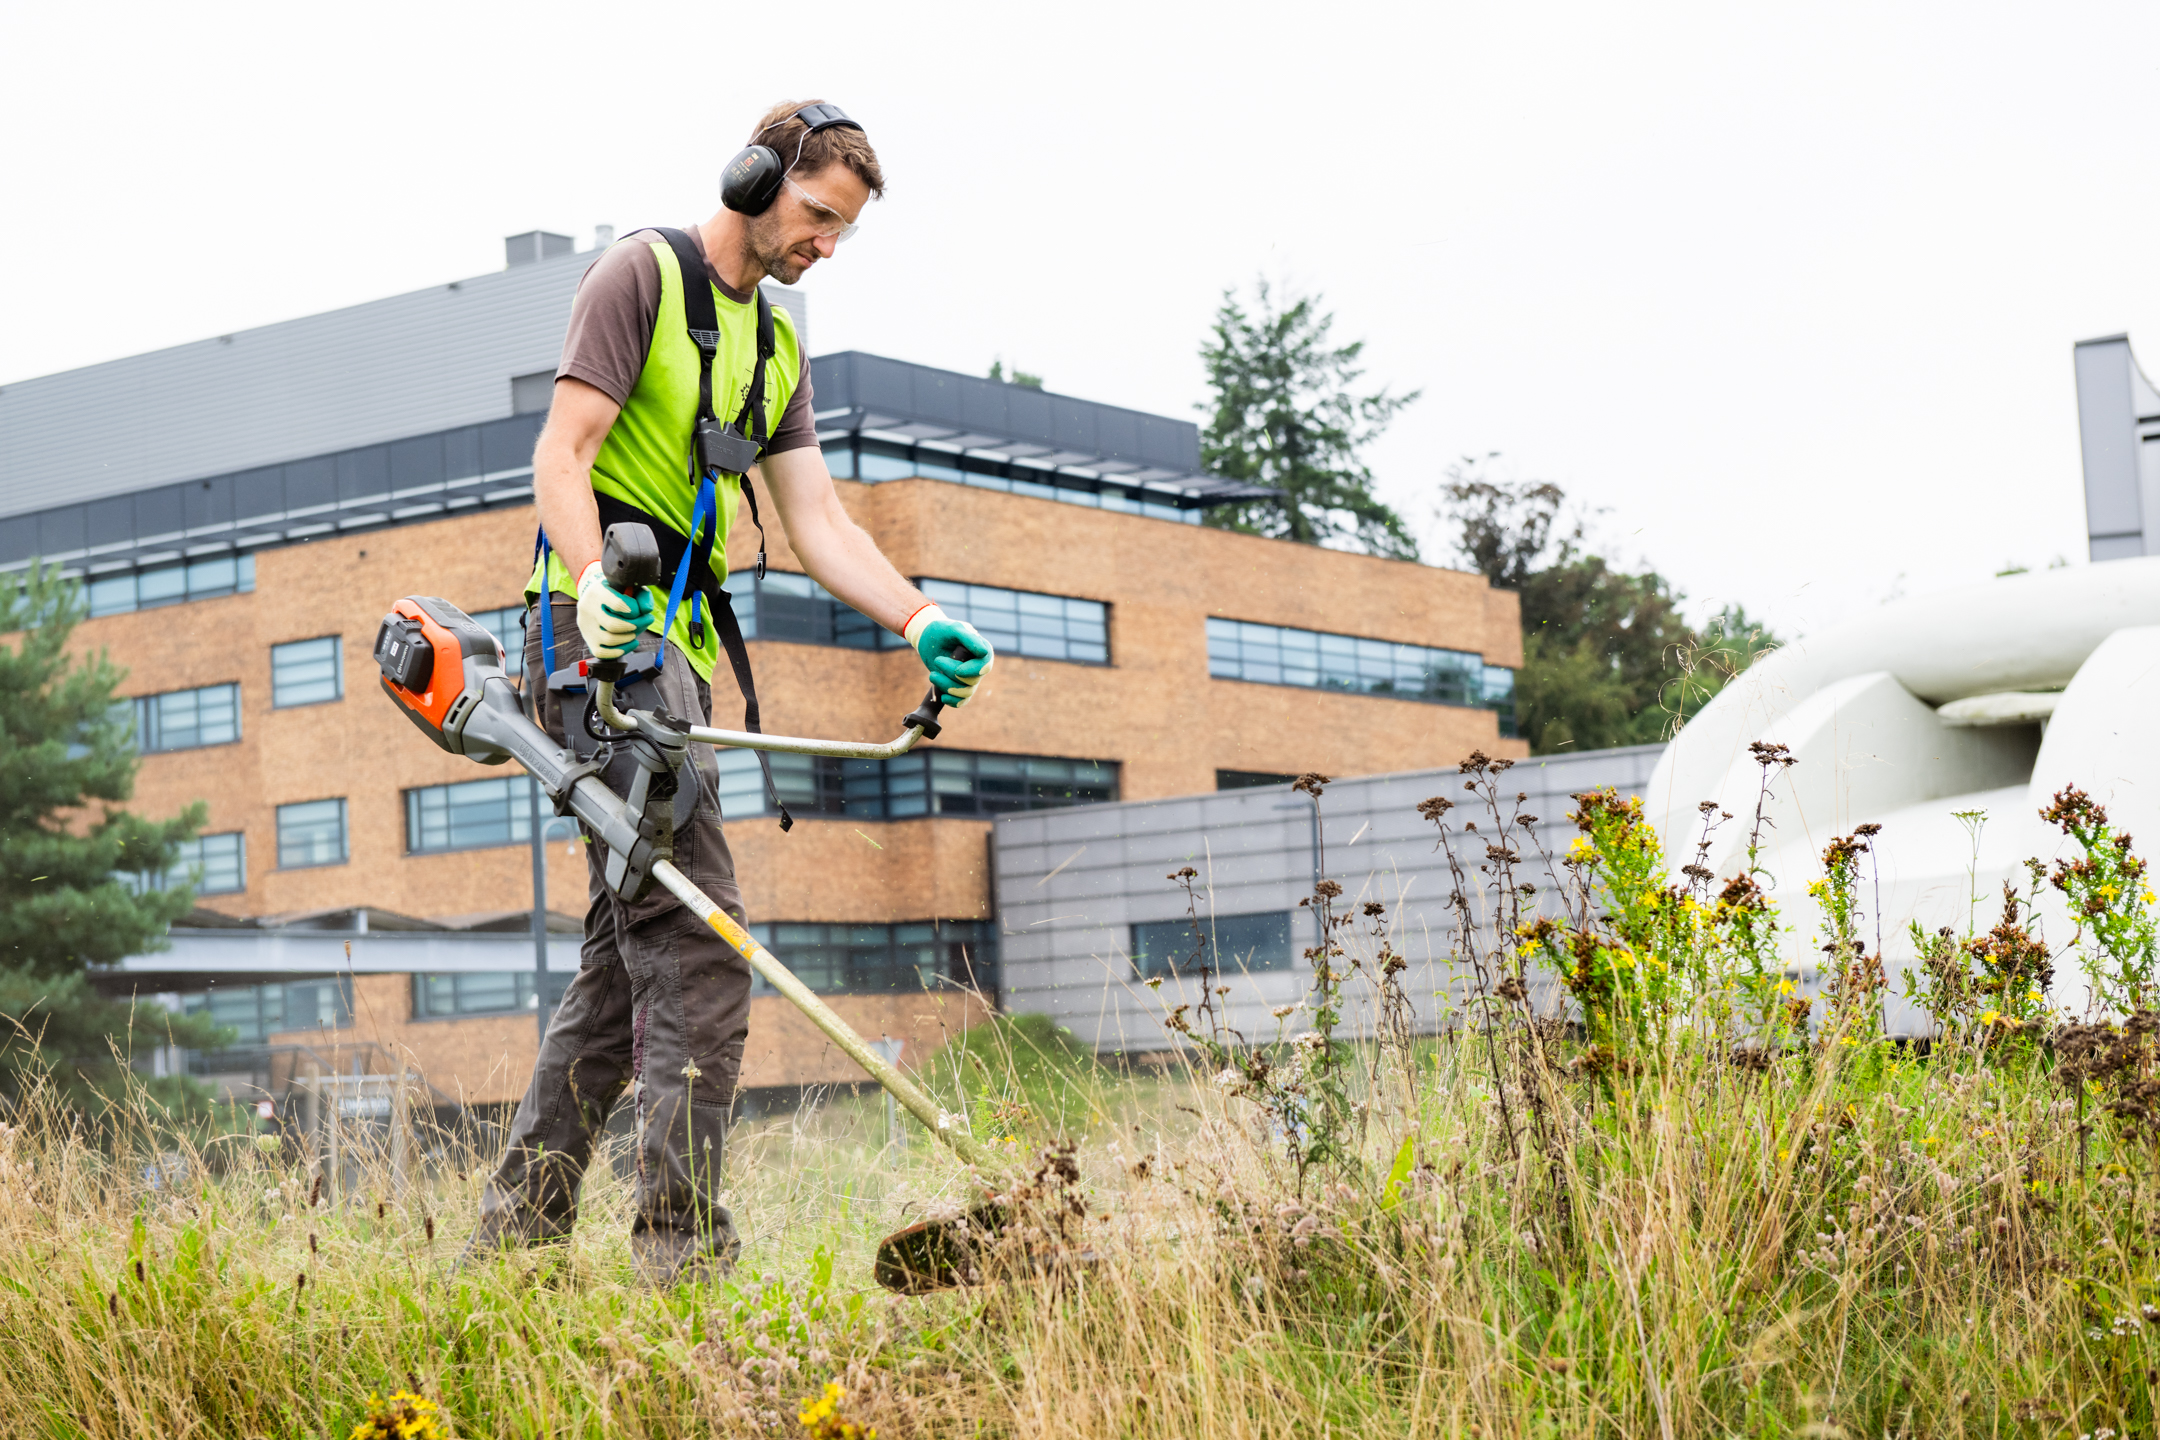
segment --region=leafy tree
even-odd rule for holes
[[[1042,377],[1016,368],[1007,374],[1001,358],[994,359],[986,378],[1024,388],[1039,390],[1045,388]]]
[[[194,903],[191,885],[157,891],[123,882],[121,874],[163,874],[174,864],[178,845],[195,835],[206,814],[199,802],[171,821],[149,821],[116,807],[131,796],[137,761],[128,706],[113,695],[124,674],[103,655],[71,656],[68,641],[86,611],[80,585],[36,566],[18,577],[0,577],[0,636],[13,634],[13,645],[0,643],[0,1046],[0,1084],[13,1084],[28,1070],[52,1067],[73,1087],[101,1085],[115,1078],[108,1040],[156,1035],[155,1044],[214,1045],[222,1032],[204,1021],[175,1017],[157,1005],[105,1000],[91,989],[84,970],[164,946],[167,926]]]
[[[1520,596],[1525,660],[1514,689],[1518,728],[1539,754],[1659,741],[1696,712],[1734,675],[1779,642],[1738,607],[1729,608],[1698,633],[1678,609],[1685,596],[1656,570],[1629,571],[1588,550],[1584,524],[1564,522],[1565,491],[1551,482],[1496,482],[1485,475],[1486,458],[1453,465],[1443,486],[1443,514],[1457,527],[1456,548],[1471,567]]]
[[[1216,507],[1207,513],[1207,524],[1315,545],[1337,541],[1385,558],[1416,559],[1417,547],[1402,518],[1372,493],[1372,475],[1359,454],[1418,393],[1357,392],[1362,341],[1331,347],[1332,316],[1319,311],[1314,297],[1291,296],[1281,305],[1265,279],[1260,279],[1251,312],[1228,290],[1201,353],[1215,398],[1199,407],[1210,415],[1202,433],[1202,462],[1217,475],[1276,488],[1279,496]]]

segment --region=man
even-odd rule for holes
[[[543,725],[562,741],[565,696],[540,678],[631,651],[641,630],[665,631],[656,697],[674,714],[710,724],[710,683],[719,647],[706,617],[726,572],[724,540],[747,487],[722,459],[750,452],[708,448],[695,431],[701,415],[763,445],[757,468],[798,560],[826,590],[914,644],[948,704],[965,702],[993,657],[973,628],[950,619],[901,576],[843,510],[815,439],[810,369],[784,306],[763,315],[756,285],[767,276],[788,286],[833,255],[885,181],[866,134],[834,106],[776,105],[723,175],[723,209],[688,232],[637,231],[621,239],[586,272],[574,301],[549,416],[535,449],[535,495],[549,553],[534,570],[527,599],[550,606],[527,625],[525,674]],[[580,970],[550,1024],[500,1165],[485,1190],[472,1250],[565,1237],[575,1222],[577,1191],[598,1134],[627,1085],[638,1085],[637,1213],[631,1244],[642,1275],[660,1285],[723,1271],[739,1249],[731,1214],[718,1201],[723,1140],[745,1043],[751,973],[745,961],[663,889],[631,905],[604,889],[601,847],[590,843],[590,896]],[[675,864],[740,922],[746,922],[719,811],[713,754],[698,746],[696,810],[675,838]],[[620,595],[600,575],[603,515],[651,523],[672,568],[655,592]],[[701,498],[716,511],[719,542],[702,565],[698,544]],[[711,289],[714,332],[698,326],[697,286]],[[668,605],[672,569],[687,566],[684,605]]]

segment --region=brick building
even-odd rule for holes
[[[339,1069],[404,1056],[446,1097],[497,1105],[522,1092],[540,1008],[576,966],[585,864],[565,821],[542,829],[551,932],[544,947],[532,935],[534,847],[526,782],[432,749],[379,696],[370,651],[378,619],[401,594],[435,593],[487,620],[515,658],[534,529],[529,465],[574,284],[590,259],[559,237],[521,236],[498,274],[0,389],[0,569],[52,561],[84,576],[92,613],[77,641],[126,665],[143,759],[134,808],[157,816],[203,799],[210,817],[189,861],[199,908],[166,950],[133,959],[102,982],[211,1011],[241,1032],[231,1055],[159,1059],[273,1090],[303,1053]],[[846,506],[900,568],[1001,649],[989,683],[935,743],[887,763],[775,757],[795,830],[777,830],[748,755],[723,751],[723,800],[747,906],[762,939],[866,1032],[899,1039],[916,1059],[980,1013],[966,981],[995,998],[999,944],[988,831],[994,814],[1266,784],[1308,767],[1348,776],[1448,763],[1473,748],[1515,754],[1508,699],[1520,649],[1516,599],[1470,574],[1296,546],[1200,527],[1201,513],[1239,490],[1201,472],[1191,424],[853,352],[813,361],[820,437]],[[924,688],[914,655],[803,577],[776,526],[768,577],[731,576],[771,731],[887,739]],[[755,999],[743,1085],[771,1090],[852,1078],[849,1065],[775,995]],[[714,719],[735,724],[740,704],[722,679]],[[730,540],[735,565],[756,549],[747,525]],[[802,318],[802,296],[771,292]]]

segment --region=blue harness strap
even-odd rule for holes
[[[552,618],[552,597],[548,574],[551,548],[543,527],[536,530],[535,563],[539,566],[541,591],[538,601],[543,645],[543,672],[542,683],[546,684],[555,671],[555,651]]]
[[[662,640],[651,665],[656,673],[665,665],[665,639],[672,633],[673,621],[686,592],[693,551],[699,563],[708,567],[717,538],[718,505],[713,472],[709,472],[700,480],[690,526],[690,539],[683,562],[676,567],[660,632]],[[553,684],[557,674],[551,594],[547,573],[553,551],[543,527],[536,532],[535,561],[540,568],[543,591],[539,603],[543,658],[548,683]],[[702,591],[690,591],[692,634],[702,636]],[[703,649],[703,640],[698,639],[694,647]]]
[[[693,566],[692,555],[709,570],[711,553],[717,539],[717,497],[713,471],[708,470],[699,482],[683,560],[676,568],[661,629],[662,636],[671,635],[673,621],[687,588],[687,582]],[[690,592],[692,604],[692,627],[695,632],[702,626],[701,592]]]

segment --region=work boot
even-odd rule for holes
[[[521,1232],[499,1215],[484,1214],[460,1251],[452,1267],[452,1275],[462,1275],[508,1253],[528,1251],[545,1247],[567,1247],[569,1236],[554,1234],[530,1234]]]
[[[721,1282],[733,1272],[742,1249],[730,1220],[724,1220],[720,1232],[703,1237],[687,1232],[671,1230],[651,1230],[631,1235],[632,1260],[639,1280],[652,1288],[666,1290],[685,1283],[701,1285]]]

